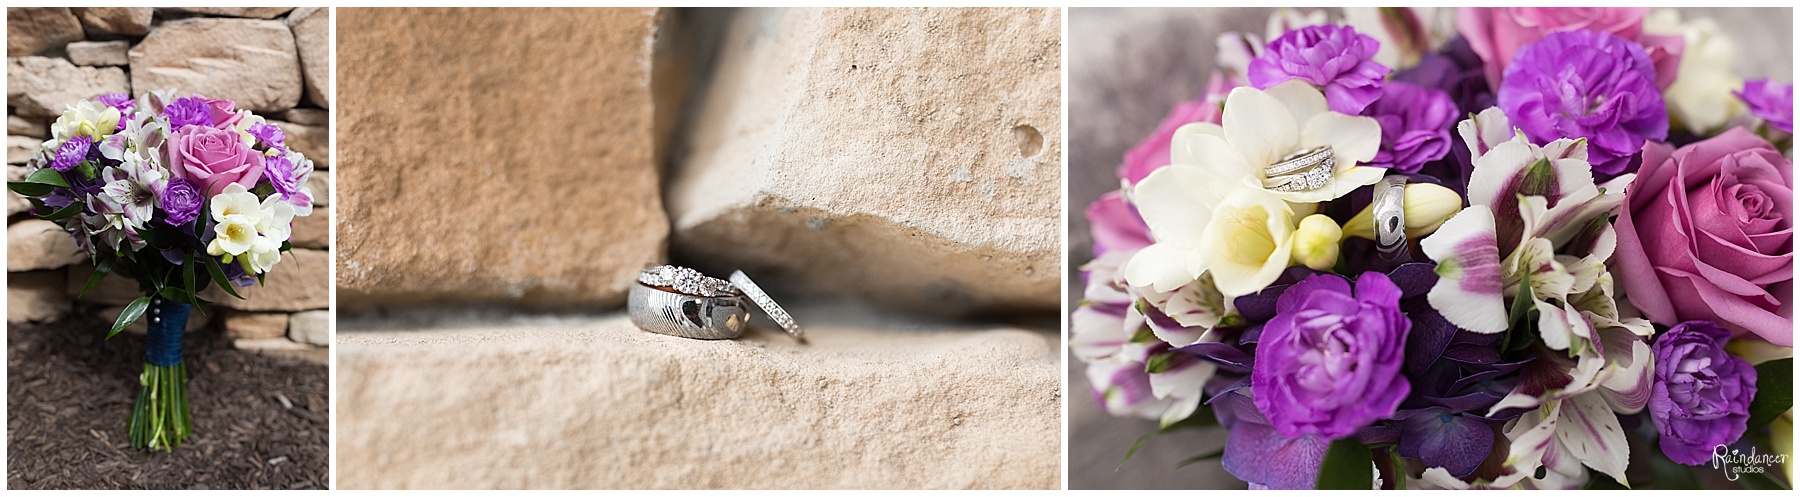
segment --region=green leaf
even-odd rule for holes
[[[197,294],[195,282],[196,276],[194,266],[196,262],[193,252],[184,252],[184,262],[182,265],[182,288],[188,295],[193,297],[194,301],[189,304],[197,304],[200,300]]]
[[[1659,490],[1697,490],[1701,488],[1692,467],[1673,462],[1659,450],[1652,451],[1648,458],[1651,465],[1653,477],[1651,489]]]
[[[97,262],[94,273],[90,275],[81,291],[77,297],[78,299],[97,286],[97,285],[107,274],[111,272],[115,260],[110,258],[105,258]]]
[[[1351,437],[1345,437],[1332,442],[1325,456],[1315,485],[1315,489],[1358,490],[1368,490],[1373,488],[1373,474],[1371,470],[1373,457],[1369,448]]]
[[[1210,406],[1203,404],[1187,418],[1145,435],[1136,440],[1129,449],[1126,455],[1115,469],[1116,471],[1124,466],[1147,441],[1156,436],[1184,429],[1212,426],[1217,424],[1216,418],[1213,414]]]
[[[146,296],[136,298],[127,305],[115,322],[108,334],[106,338],[109,339],[125,329],[128,326],[142,317],[151,301],[150,297]]]
[[[49,194],[52,191],[53,187],[41,184],[24,182],[8,182],[8,188],[19,195],[27,197],[42,197]]]
[[[1221,448],[1215,451],[1190,457],[1190,458],[1185,459],[1176,465],[1176,468],[1184,467],[1193,464],[1213,459],[1221,458],[1224,452],[1224,448]]]
[[[80,213],[84,207],[84,203],[77,201],[55,211],[38,217],[43,220],[56,221],[66,219]]]
[[[1793,407],[1793,398],[1792,357],[1758,364],[1755,368],[1758,376],[1756,394],[1749,407],[1750,417],[1747,426],[1753,430],[1763,427]]]
[[[41,168],[28,175],[24,182],[28,183],[46,185],[66,188],[70,186],[60,172],[50,168]]]
[[[224,273],[215,258],[209,256],[202,258],[212,280],[222,288],[226,292],[232,296],[239,299],[244,299],[232,287],[232,283],[225,277]]]

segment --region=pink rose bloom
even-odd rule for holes
[[[1756,135],[1735,127],[1717,137],[1674,150],[1666,144],[1650,142],[1643,149],[1643,163],[1627,193],[1626,204],[1616,221],[1617,237],[1614,271],[1628,299],[1654,323],[1670,326],[1689,320],[1708,320],[1724,325],[1738,334],[1751,333],[1771,343],[1791,347],[1793,342],[1792,301],[1786,301],[1793,282],[1792,225],[1786,214],[1792,211],[1792,164],[1773,147]]]
[[[235,105],[233,101],[224,99],[215,99],[204,97],[200,97],[205,103],[207,107],[214,126],[220,128],[228,128],[236,124],[242,118],[236,112],[234,107]]]
[[[1601,31],[1638,43],[1644,47],[1656,70],[1658,89],[1665,88],[1674,81],[1684,41],[1680,36],[1656,36],[1643,34],[1643,21],[1650,8],[1604,8],[1506,7],[1502,8],[1459,8],[1456,13],[1458,30],[1464,35],[1473,50],[1483,59],[1490,88],[1498,88],[1504,71],[1520,48],[1555,32],[1579,30]]]
[[[1133,186],[1152,172],[1169,164],[1171,160],[1170,150],[1173,134],[1183,125],[1196,122],[1220,123],[1222,116],[1222,108],[1225,96],[1233,89],[1247,84],[1241,77],[1229,79],[1219,73],[1214,73],[1209,81],[1206,92],[1199,101],[1185,101],[1176,105],[1159,125],[1154,133],[1127,151],[1117,173]]]
[[[169,152],[168,165],[174,176],[194,182],[209,197],[215,194],[228,184],[237,183],[248,189],[253,189],[264,173],[265,166],[263,156],[244,144],[237,132],[188,124],[169,136],[168,148]]]

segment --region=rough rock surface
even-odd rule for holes
[[[131,88],[123,70],[115,67],[97,68],[76,66],[63,58],[35,57],[15,57],[8,60],[7,81],[8,104],[18,115],[32,117],[58,117],[68,104],[107,93],[129,93]]]
[[[294,247],[314,249],[329,249],[329,234],[331,218],[329,209],[315,205],[312,215],[294,218],[290,237],[290,241]],[[324,175],[323,171],[315,174]]]
[[[287,337],[291,341],[319,346],[331,346],[330,324],[332,319],[330,310],[318,310],[316,311],[306,311],[292,314],[288,324]]]
[[[128,41],[119,40],[100,42],[77,42],[71,43],[66,47],[70,61],[76,65],[85,66],[122,66],[128,63],[128,52],[130,45]]]
[[[234,339],[261,339],[280,338],[285,336],[290,321],[289,314],[277,312],[273,313],[229,311],[222,313],[222,322],[226,337]]]
[[[60,318],[70,310],[70,301],[62,293],[63,271],[49,271],[15,272],[7,274],[7,323],[13,323],[53,321]]]
[[[162,9],[174,13],[181,13],[197,15],[273,19],[294,10],[292,7],[180,7]]]
[[[282,113],[279,119],[293,124],[302,125],[309,125],[326,126],[329,122],[329,112],[321,109],[303,108],[295,108]]]
[[[287,18],[287,22],[294,35],[303,71],[306,99],[322,108],[330,109],[331,105],[330,39],[329,34],[331,23],[329,8],[315,7],[307,7],[294,10]]]
[[[239,19],[195,18],[163,23],[130,51],[131,80],[134,89],[177,89],[184,93],[198,93],[209,97],[233,100],[238,108],[259,111],[277,111],[295,107],[302,93],[301,71],[293,35],[282,21]]]
[[[308,249],[296,248],[289,254],[284,254],[281,261],[266,277],[263,284],[235,288],[239,295],[246,298],[241,300],[231,296],[215,285],[201,292],[202,297],[215,302],[217,306],[244,311],[284,311],[288,312],[328,308],[330,302],[329,297],[331,252]]]
[[[672,251],[710,274],[740,268],[771,285],[803,293],[856,295],[903,308],[944,313],[1056,309],[1059,303],[1061,210],[1060,9],[754,9],[741,12],[726,33],[712,80],[693,115],[665,192],[674,227]]]
[[[121,307],[141,295],[135,280],[121,274],[109,274],[103,277],[95,287],[84,295],[82,291],[88,278],[92,276],[94,269],[92,265],[83,263],[70,267],[65,288],[65,297],[74,299],[78,296],[80,301]]]
[[[810,343],[798,345],[764,321],[739,340],[701,341],[642,332],[618,314],[490,326],[462,324],[462,329],[405,329],[341,332],[338,337],[338,482],[340,488],[1057,488],[1060,484],[1061,386],[1054,333],[998,328],[820,323],[816,311],[802,306],[795,313],[808,318]]]
[[[25,136],[9,136],[7,138],[7,165],[22,165],[27,163],[38,151],[44,140]]]
[[[7,135],[27,136],[33,138],[44,139],[49,137],[48,123],[43,123],[38,119],[31,119],[19,116],[9,114],[7,118]]]
[[[68,8],[34,8],[8,7],[7,12],[7,53],[9,57],[40,55],[62,49],[69,42],[83,39],[84,35],[81,24]]]
[[[72,237],[54,222],[35,219],[28,219],[7,225],[7,271],[14,272],[59,268],[87,260],[87,255],[77,247]]]
[[[282,130],[286,138],[284,143],[293,150],[299,152],[314,162],[317,168],[328,168],[331,160],[329,129],[326,125],[302,125],[293,123],[271,120],[270,123],[275,125]]]
[[[113,35],[140,36],[148,34],[154,15],[154,9],[147,7],[84,8],[78,7],[69,9],[79,18],[81,24],[90,33],[96,35]]]
[[[315,210],[319,207],[325,207],[330,205],[330,195],[332,182],[330,174],[315,171],[315,173],[309,176],[308,180],[313,196],[313,202]]]
[[[339,191],[336,249],[340,303],[345,307],[428,301],[484,301],[548,307],[622,304],[627,287],[644,264],[662,261],[667,225],[658,190],[658,169],[653,161],[652,98],[648,82],[655,9],[496,10],[444,9],[344,9],[337,12],[338,97],[338,179],[358,187]]]

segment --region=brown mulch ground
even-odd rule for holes
[[[130,449],[126,425],[138,391],[137,379],[143,368],[144,337],[123,332],[109,341],[102,339],[110,323],[95,318],[99,311],[77,309],[68,319],[47,325],[8,325],[8,489],[322,489],[328,486],[328,367],[298,359],[238,351],[213,329],[189,333],[184,344],[189,377],[188,392],[194,432],[173,454]]]

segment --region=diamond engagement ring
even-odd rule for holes
[[[1276,191],[1289,192],[1309,191],[1323,187],[1335,174],[1335,160],[1332,147],[1326,145],[1292,153],[1264,169],[1266,179],[1262,182],[1265,188]]]
[[[628,311],[633,324],[646,331],[695,339],[731,339],[741,335],[747,321],[749,305],[744,294],[729,282],[706,276],[690,268],[664,265],[644,269],[628,294]]]
[[[730,277],[730,282],[733,284],[754,302],[765,311],[768,316],[785,330],[790,336],[796,340],[804,341],[804,331],[785,310],[778,305],[757,285],[746,275],[741,271],[735,271]]]

